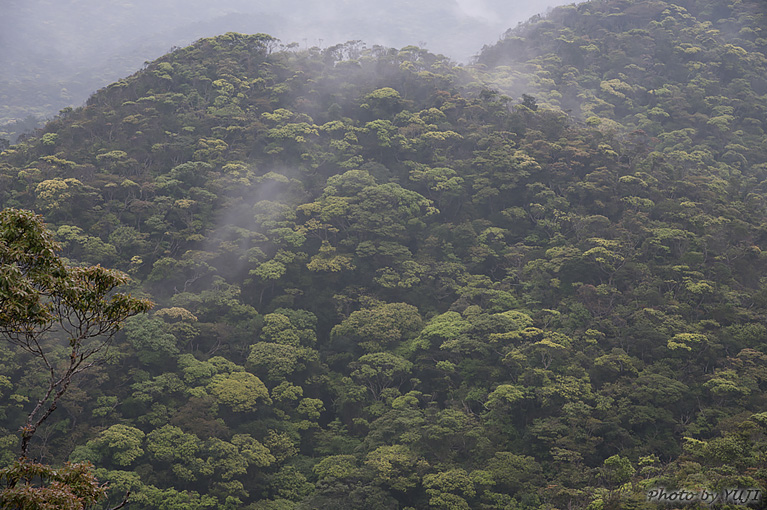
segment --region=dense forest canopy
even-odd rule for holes
[[[131,489],[130,509],[436,508],[441,509],[654,508],[645,495],[655,487],[690,489],[764,488],[767,481],[767,280],[767,136],[767,11],[758,0],[602,0],[562,7],[513,29],[465,68],[415,45],[397,49],[351,42],[324,48],[282,48],[272,35],[227,33],[180,48],[94,94],[83,108],[66,110],[44,128],[0,154],[0,206],[31,209],[43,214],[70,264],[101,264],[124,271],[134,279],[129,290],[157,303],[151,312],[130,318],[115,339],[111,361],[82,375],[29,447],[35,457],[49,463],[91,461],[115,504]],[[0,348],[0,456],[6,465],[18,455],[16,431],[43,389],[41,372],[31,357],[4,344]]]

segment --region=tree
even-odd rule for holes
[[[332,329],[331,336],[338,343],[345,346],[358,345],[363,349],[369,352],[380,352],[403,340],[413,338],[421,328],[422,322],[418,309],[411,305],[404,303],[386,303],[367,309],[359,310],[351,313],[349,317]]]
[[[169,357],[178,354],[177,340],[175,336],[168,331],[168,325],[162,320],[156,317],[138,316],[126,322],[125,335],[136,351],[137,357],[143,365],[161,365]]]
[[[401,357],[391,353],[383,352],[378,352],[364,355],[356,362],[350,364],[350,368],[354,369],[351,375],[355,379],[366,384],[373,396],[376,400],[380,398],[381,393],[384,389],[401,385],[413,368],[413,364],[409,361]]]
[[[212,381],[209,386],[210,391],[218,401],[229,406],[235,412],[249,412],[255,410],[258,400],[266,401],[267,403],[271,403],[267,389],[261,380],[253,374],[246,372],[234,372],[228,375],[219,374],[213,377]]]
[[[28,456],[30,443],[39,427],[55,410],[74,377],[103,360],[106,355],[112,338],[128,317],[150,310],[152,303],[123,293],[113,293],[114,288],[130,281],[124,273],[99,266],[83,267],[68,266],[56,253],[60,248],[44,225],[42,217],[29,211],[13,209],[0,210],[0,337],[30,354],[44,365],[47,376],[47,386],[21,428],[20,465],[29,467]],[[13,490],[22,477],[8,477],[7,481],[8,489]],[[68,346],[66,358],[56,354],[61,343]],[[44,497],[42,486],[29,497]]]
[[[21,459],[0,470],[0,482],[7,484],[7,488],[0,491],[0,508],[9,509],[43,510],[52,508],[79,510],[102,499],[106,494],[106,487],[98,483],[92,472],[90,463],[66,463],[64,467],[57,470],[46,465]],[[36,480],[41,480],[42,486],[35,486]],[[121,504],[112,510],[125,506]]]
[[[134,427],[119,424],[115,424],[102,432],[99,437],[89,442],[87,446],[92,449],[102,453],[104,457],[110,458],[114,464],[124,467],[129,466],[137,459],[144,455],[144,451],[141,447],[144,441],[145,435],[142,431]]]
[[[424,471],[428,469],[428,462],[420,458],[405,445],[396,444],[391,446],[381,446],[367,455],[365,465],[373,471],[376,482],[387,486],[397,491],[406,492],[416,487],[420,481]]]

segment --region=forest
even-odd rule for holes
[[[364,39],[365,43],[399,47],[415,43],[465,64],[486,43],[494,42],[507,28],[568,0],[417,0],[390,0],[384,3],[376,0],[326,0],[319,2],[304,0],[159,0],[3,0],[0,26],[0,137],[14,143],[19,135],[41,126],[65,107],[80,105],[96,90],[122,78],[174,48],[186,46],[196,40],[229,32],[248,33],[267,33],[287,44],[324,47],[344,41]]]
[[[38,351],[24,349],[10,332],[23,312],[36,321],[38,308],[0,309],[0,460],[0,508],[126,508],[131,510],[476,509],[652,509],[649,490],[721,491],[767,488],[767,5],[761,0],[596,0],[557,8],[510,30],[465,67],[415,45],[397,49],[351,41],[322,49],[289,46],[267,34],[226,33],[177,49],[105,88],[0,153],[0,303],[13,303],[8,291],[15,269],[29,266],[35,288],[52,289],[81,319],[96,300],[106,308],[104,351],[42,327]],[[29,415],[50,388],[49,375],[77,364],[83,352],[100,358],[71,380],[53,412],[30,433]],[[69,506],[46,506],[44,489],[68,487]],[[34,249],[27,262],[14,250],[17,243]],[[745,508],[745,501],[722,501],[718,508]],[[702,501],[683,508],[710,508]]]

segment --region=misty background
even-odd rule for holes
[[[572,3],[564,0],[419,0],[328,0],[321,2],[300,0],[0,0],[0,137],[12,141],[21,133],[30,130],[68,106],[79,106],[96,90],[139,70],[144,64],[168,52],[174,47],[187,45],[198,39],[232,31],[246,33],[267,33],[281,40],[283,44],[297,43],[300,48],[317,46],[323,48],[351,40],[362,40],[368,47],[376,44],[394,47],[417,45],[466,65],[484,45],[496,42],[506,30],[557,5]]]

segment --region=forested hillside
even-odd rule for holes
[[[0,11],[0,138],[15,142],[18,136],[34,130],[67,106],[81,106],[93,91],[136,71],[144,64],[177,47],[185,46],[198,39],[232,31],[244,33],[268,33],[281,39],[281,44],[325,48],[340,41],[362,40],[366,43],[400,47],[416,43],[464,62],[477,53],[483,44],[494,42],[505,29],[567,0],[537,0],[533,3],[498,0],[420,0],[416,2],[393,0],[384,3],[373,0],[327,0],[320,2],[301,0],[216,0],[110,0],[3,0]]]
[[[33,209],[44,216],[70,263],[120,268],[134,278],[129,291],[156,302],[153,311],[130,318],[114,343],[110,363],[90,370],[74,384],[29,449],[38,460],[57,465],[67,460],[93,462],[99,480],[110,482],[113,506],[131,489],[129,509],[419,509],[656,508],[644,499],[651,488],[765,488],[767,481],[767,189],[767,18],[762,1],[605,0],[565,7],[511,30],[497,45],[484,48],[475,67],[462,67],[413,45],[397,50],[348,42],[322,50],[282,50],[271,36],[228,33],[179,49],[93,95],[84,108],[68,110],[30,138],[0,154],[0,206]],[[2,344],[0,367],[2,464],[18,457],[18,428],[42,392],[40,368],[31,357]]]

